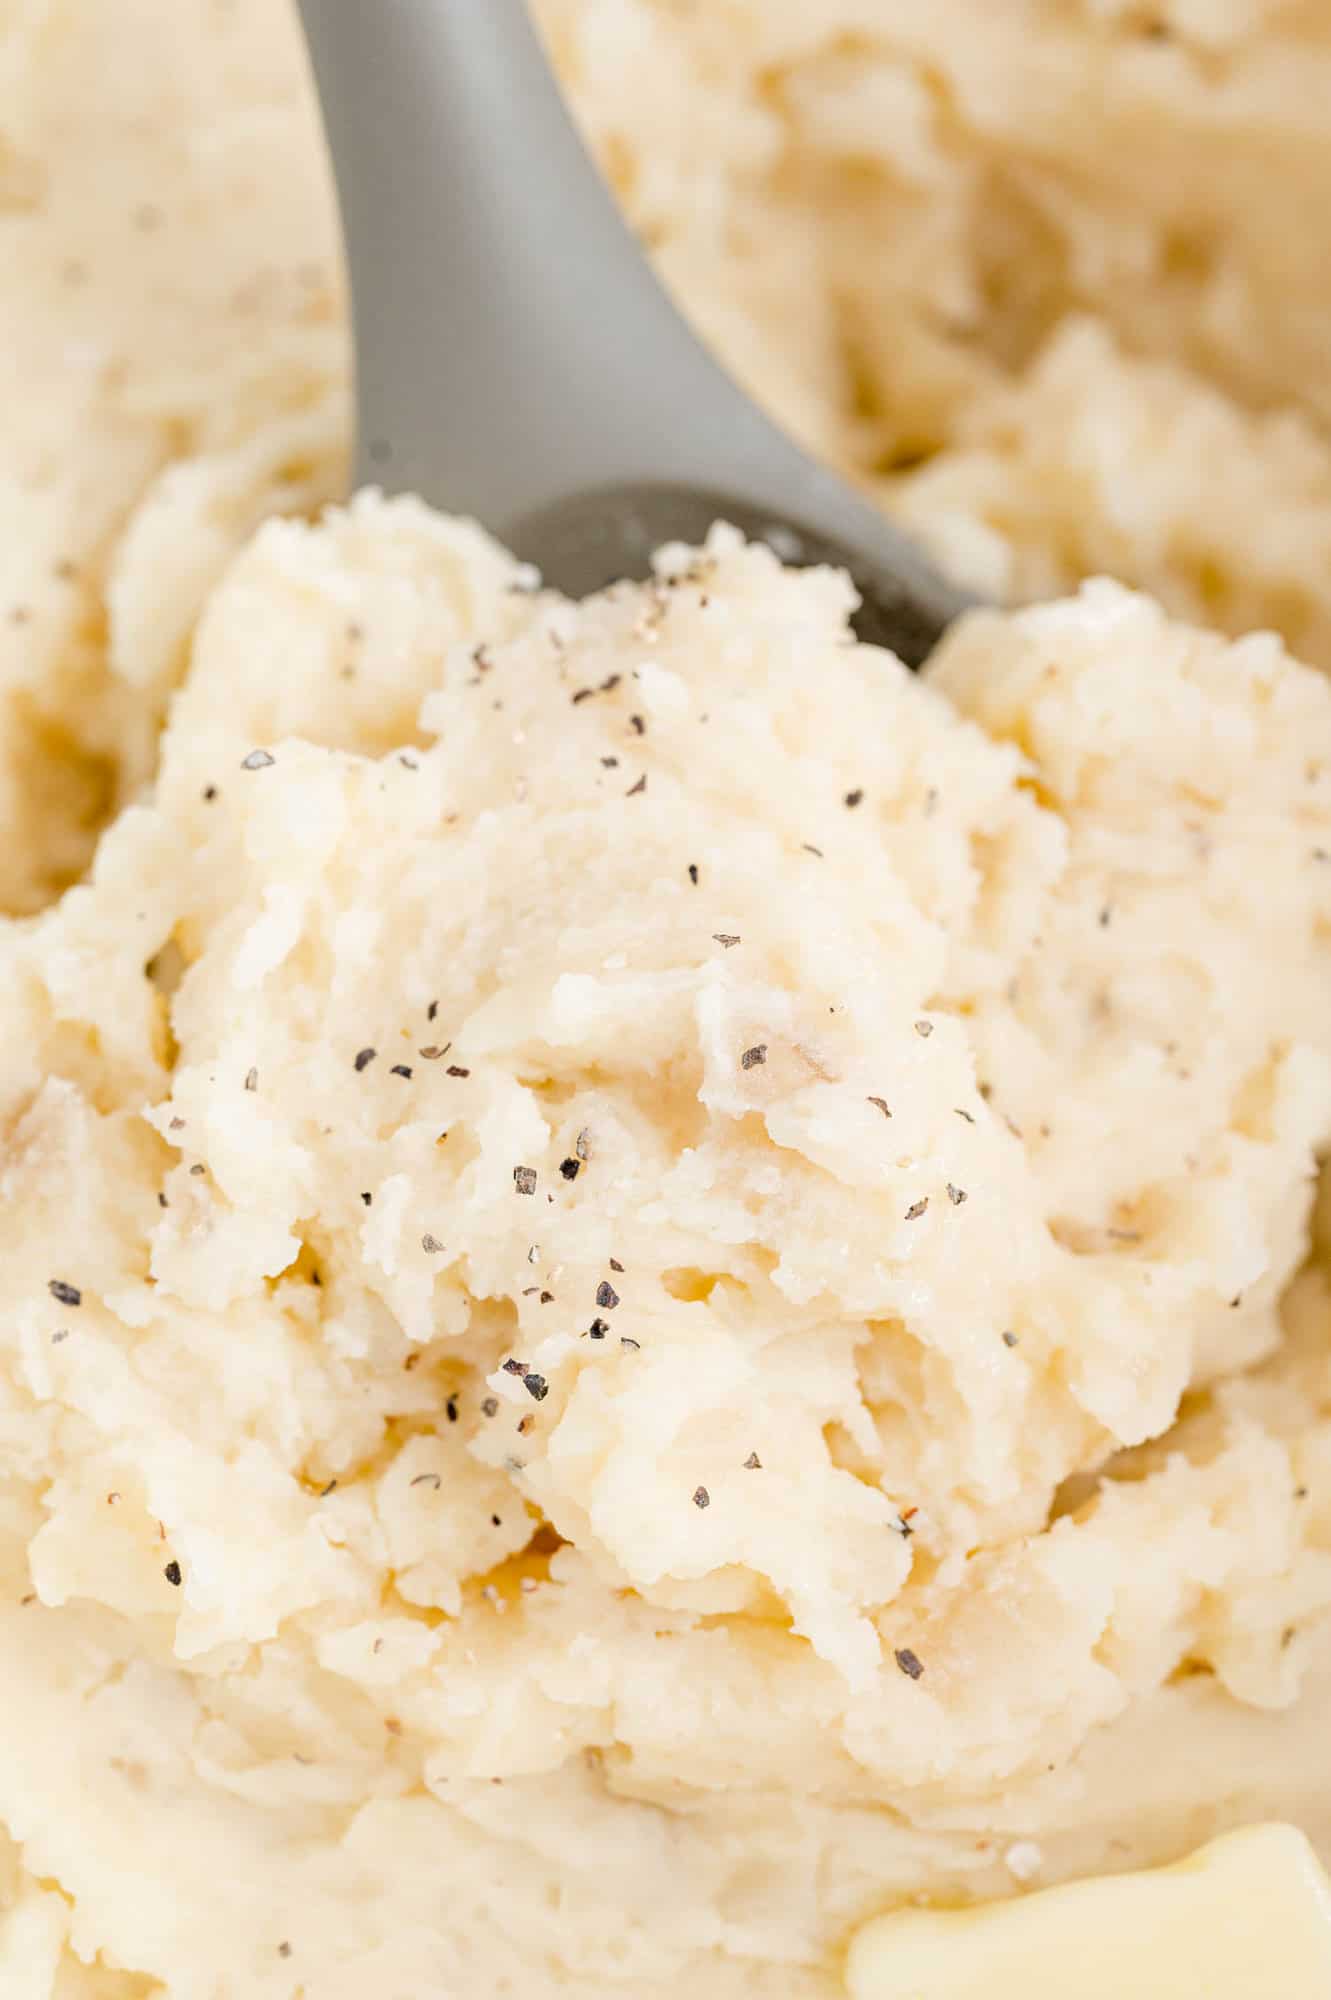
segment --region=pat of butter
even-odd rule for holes
[[[1268,1824],[1225,1835],[1172,1867],[1066,1884],[1014,1900],[955,1911],[903,1910],[870,1922],[852,1940],[845,1978],[852,2000],[1069,2000],[1265,2000],[1326,2000],[1331,1994],[1331,1884],[1304,1835],[1288,1824]]]

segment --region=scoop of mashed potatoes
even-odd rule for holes
[[[89,883],[4,937],[3,1487],[0,1808],[24,1871],[0,1935],[14,1965],[38,1935],[53,1971],[33,1994],[586,1993],[833,1994],[847,1928],[903,1893],[994,1893],[1016,1848],[1044,1873],[1167,1855],[1261,1800],[1328,1836],[1325,1799],[1303,1810],[1327,1662],[1313,1635],[1331,1602],[1331,1315],[1316,1270],[1280,1309],[1313,1233],[1314,1155],[1331,1134],[1331,688],[1265,636],[1227,645],[1110,583],[1026,614],[973,616],[921,679],[851,638],[843,578],[791,571],[726,531],[580,608],[551,596],[475,529],[368,495],[318,528],[269,524],[209,602],[154,794],[104,836]],[[1120,1726],[1141,1734],[1140,1766],[1089,1776],[1077,1758]],[[1247,1716],[1279,1750],[1245,1778]]]
[[[1331,167],[1331,23],[1320,0],[592,0],[536,0],[535,9],[589,138],[656,265],[723,359],[780,419],[863,486],[980,592],[1018,602],[1062,592],[1102,570],[1152,592],[1177,615],[1230,631],[1278,629],[1301,659],[1331,667],[1331,384],[1321,243]],[[348,347],[332,194],[290,0],[31,0],[0,12],[0,344],[11,365],[0,406],[0,909],[36,910],[86,868],[98,828],[152,776],[161,717],[207,591],[260,519],[311,510],[340,491],[346,459]]]

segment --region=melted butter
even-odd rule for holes
[[[1304,1835],[1291,1826],[1270,1823],[1223,1836],[1178,1864],[1155,1870],[1070,1883],[1014,1900],[958,1911],[901,1910],[867,1924],[852,1941],[845,1980],[852,2000],[1069,2000],[1282,2000],[1331,2000],[1331,1884]]]

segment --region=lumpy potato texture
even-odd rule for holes
[[[165,700],[181,673],[202,601],[237,547],[268,513],[306,511],[337,494],[346,475],[347,357],[335,212],[292,9],[268,0],[9,0],[0,9],[0,798],[0,910],[35,910],[85,870],[99,827],[151,777]]]
[[[0,1989],[20,2000],[477,2000],[480,1995],[833,2000],[854,1926],[909,1896],[955,1901],[1175,1858],[1226,1826],[1282,1815],[1331,1853],[1331,1208],[1316,1173],[1331,1134],[1331,709],[1331,413],[1322,265],[1331,30],[1314,0],[938,0],[540,1],[541,24],[599,157],[667,282],[755,395],[996,601],[952,633],[922,678],[854,642],[844,580],[789,572],[727,533],[584,607],[561,602],[475,526],[371,494],[311,522],[345,479],[348,349],[330,189],[292,14],[268,0],[26,0],[0,19],[0,330],[0,904],[0,1269]]]
[[[1331,23],[1318,0],[647,0],[535,0],[535,12],[595,152],[665,280],[740,381],[813,449],[851,475],[975,589],[1008,601],[1040,599],[1101,571],[1151,591],[1176,614],[1235,633],[1270,625],[1307,661],[1331,666],[1331,377],[1320,252],[1330,171]],[[208,590],[260,519],[317,510],[345,481],[349,354],[334,202],[289,0],[23,0],[0,15],[0,346],[9,362],[0,405],[0,909],[35,910],[85,870],[98,830],[153,774],[160,721]]]
[[[153,1980],[169,1995],[543,1992],[833,1995],[847,1929],[895,1896],[997,1892],[1034,1847],[1042,1875],[1158,1857],[1255,1809],[1287,1812],[1326,1840],[1324,1615],[1331,1604],[1331,1382],[1325,1278],[1311,1265],[1316,1154],[1331,1131],[1331,688],[1267,635],[1228,645],[1108,582],[1037,610],[964,622],[921,679],[851,637],[843,578],[789,572],[727,531],[581,608],[550,596],[476,529],[368,494],[318,528],[269,523],[211,598],[164,742],[157,793],[104,836],[89,883],[4,938],[3,1630],[0,1810],[31,1884],[4,1922],[50,1938],[53,1994],[85,1958]],[[1120,1728],[1147,1746],[1097,1778],[1096,1748]]]
[[[985,595],[1041,599],[1103,570],[1156,594],[1177,614],[1233,632],[1273,625],[1303,658],[1331,668],[1331,349],[1326,336],[1325,217],[1331,182],[1331,16],[1319,0],[579,0],[536,0],[589,139],[664,278],[739,380],[813,448],[842,467]]]

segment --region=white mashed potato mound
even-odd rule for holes
[[[320,527],[269,523],[212,598],[165,741],[158,791],[103,838],[90,882],[5,936],[0,1705],[0,1818],[23,1858],[0,1918],[0,1973],[32,1965],[23,2000],[457,1994],[832,1995],[848,1928],[895,1895],[1010,1889],[1009,1849],[1057,1874],[1170,1854],[1259,1805],[1331,1836],[1307,1749],[1329,1708],[1318,1626],[1331,1606],[1331,1303],[1315,1269],[1279,1307],[1314,1232],[1315,1154],[1331,1134],[1331,688],[1265,636],[1229,645],[1107,582],[1044,608],[965,622],[922,681],[850,637],[843,579],[788,572],[729,533],[580,608],[547,595],[477,530],[368,494]],[[1132,1769],[1095,1773],[1117,1729],[1140,1748]]]

